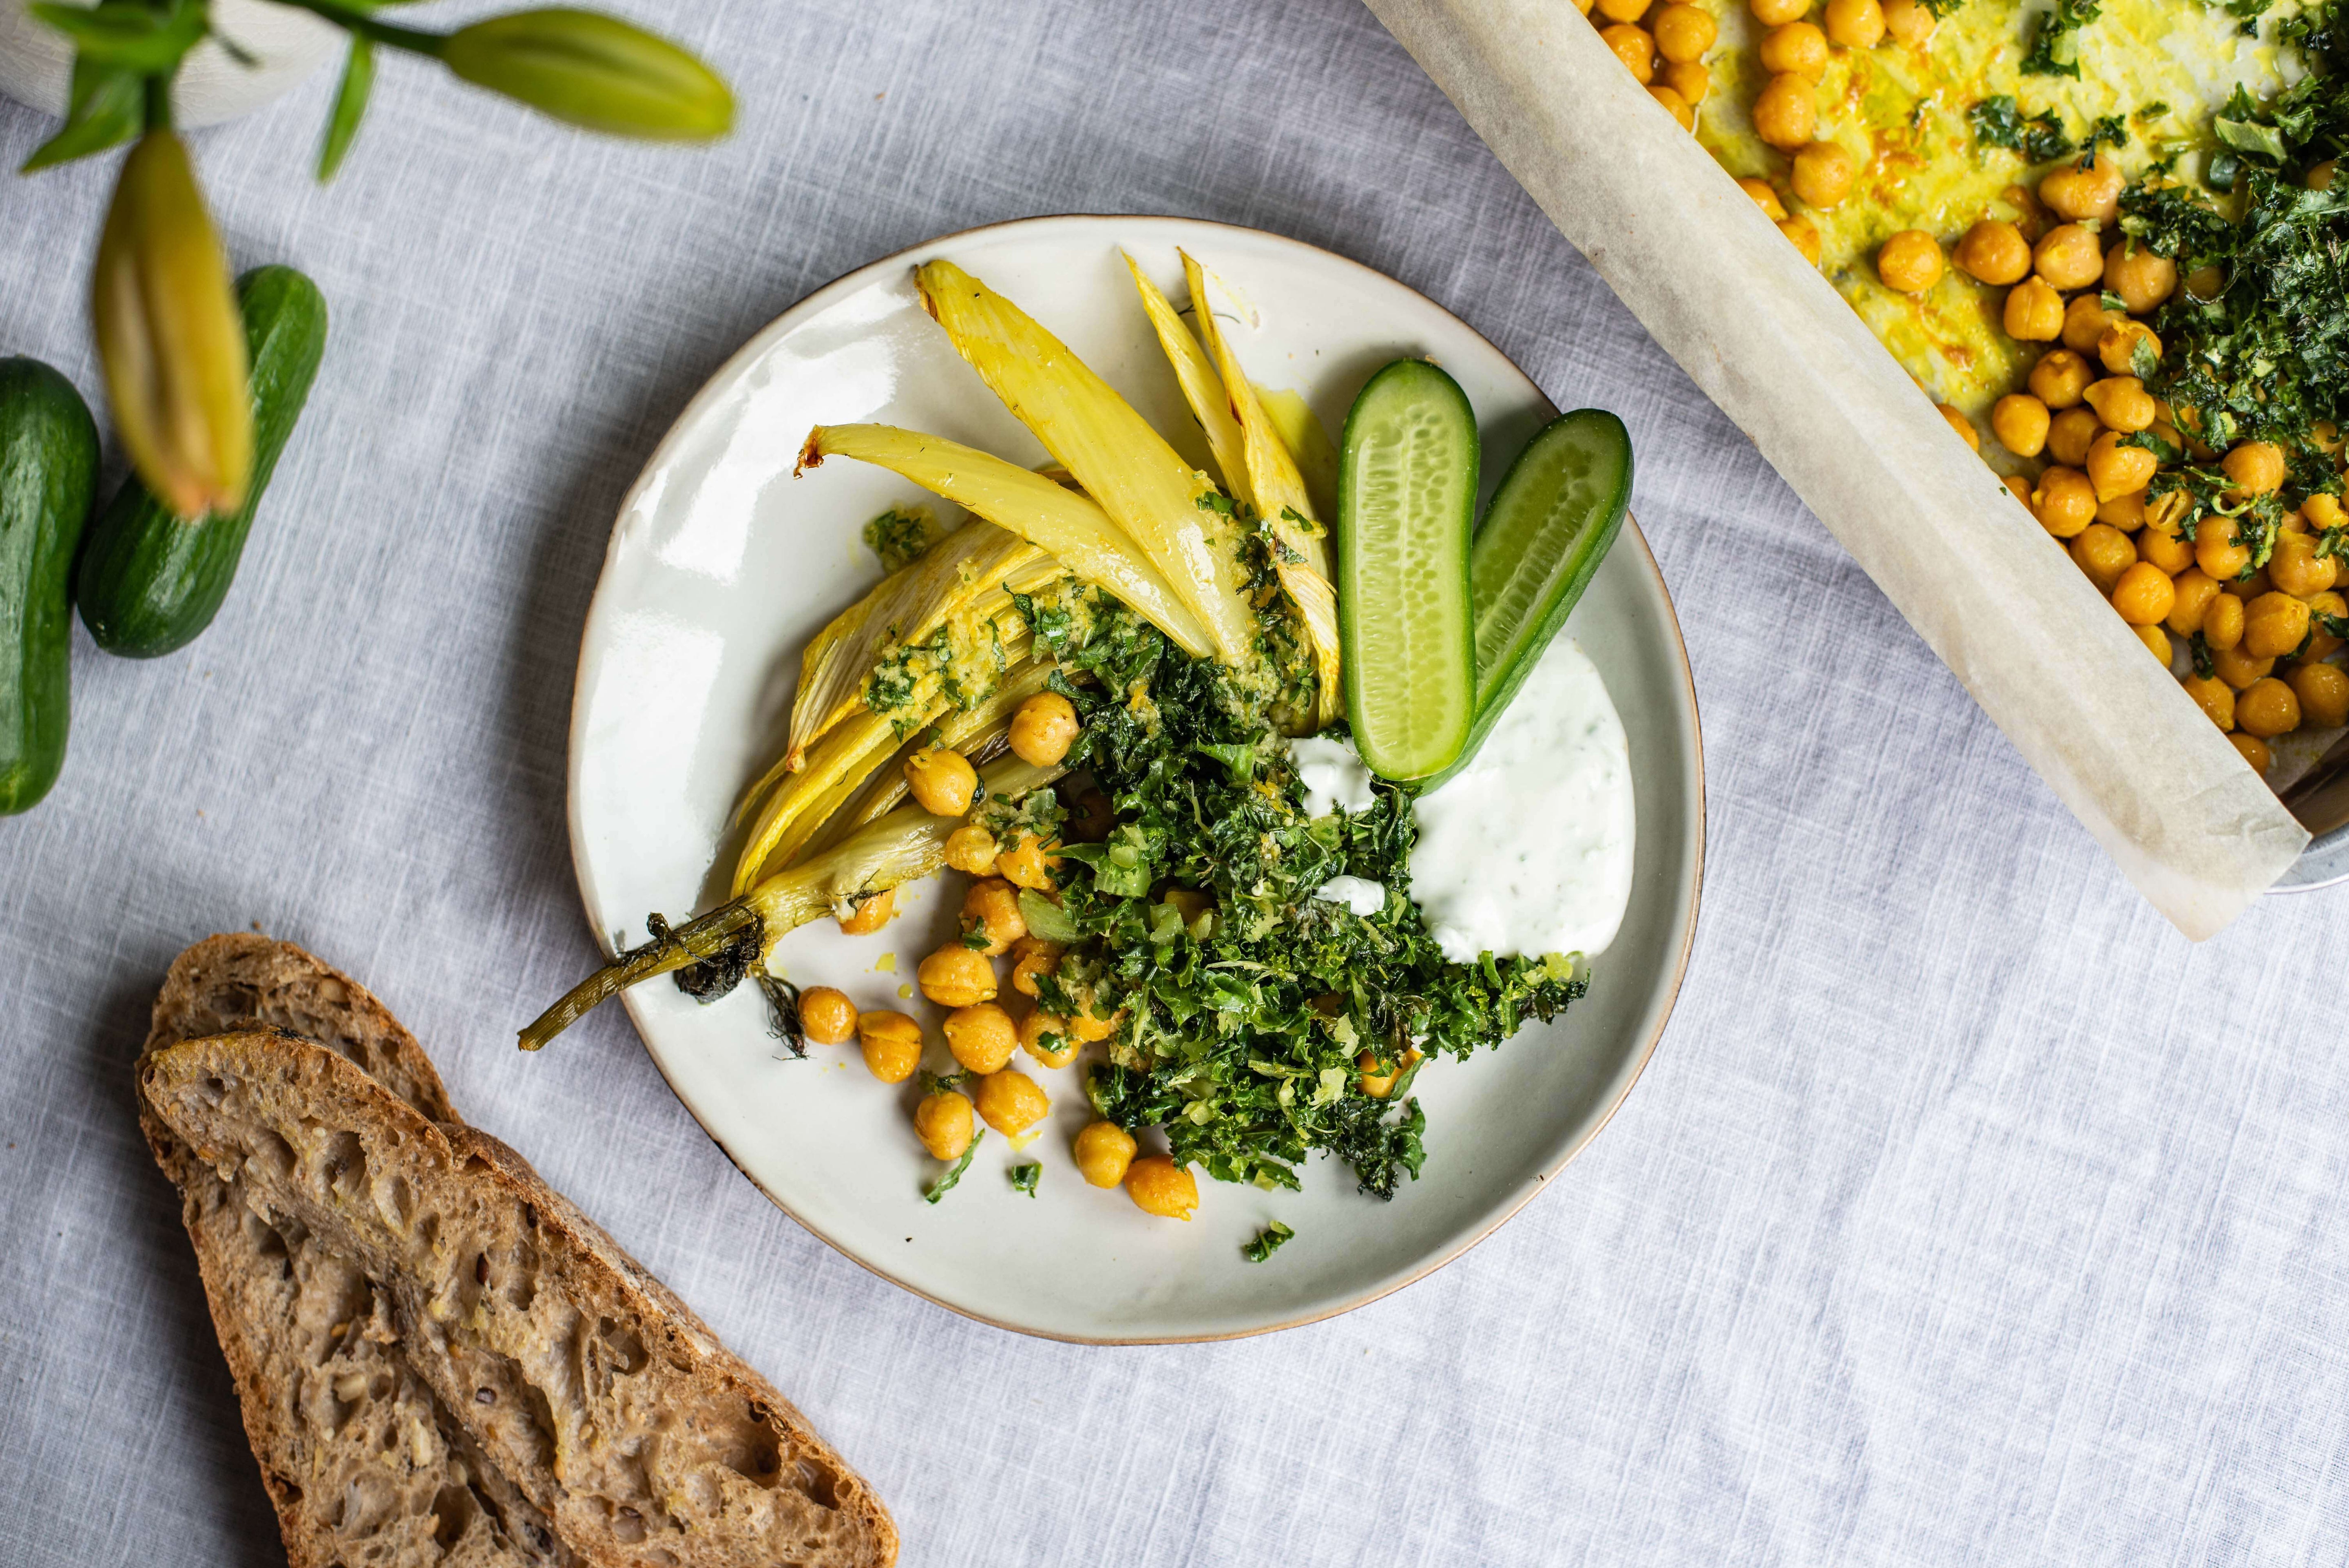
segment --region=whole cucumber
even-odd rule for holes
[[[93,501],[99,455],[98,432],[89,409],[69,381],[56,370],[29,357],[0,358],[0,814],[22,813],[42,799],[57,777],[66,750],[69,717],[70,592],[72,562]]]
[[[189,521],[179,520],[132,475],[94,525],[79,567],[75,594],[84,624],[97,643],[110,653],[137,658],[165,655],[189,644],[210,624],[230,588],[264,491],[299,418],[324,352],[328,315],[323,296],[312,280],[290,267],[272,265],[254,269],[240,278],[236,290],[246,328],[254,420],[254,462],[247,498],[241,511]]]

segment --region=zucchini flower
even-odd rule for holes
[[[611,16],[574,8],[543,8],[490,17],[450,35],[439,50],[445,64],[457,77],[529,105],[557,119],[599,132],[648,139],[702,140],[722,137],[730,129],[734,103],[728,85],[696,57],[677,46]]]

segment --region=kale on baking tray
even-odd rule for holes
[[[2052,9],[2035,15],[2020,69],[2023,75],[2057,76],[2079,79],[2081,75],[2077,56],[2078,33],[2101,15],[2100,0],[2056,0]]]
[[[1471,966],[1446,963],[1402,889],[1416,833],[1408,790],[1378,781],[1371,810],[1308,820],[1296,771],[1274,715],[1310,710],[1311,666],[1257,545],[1252,593],[1264,626],[1262,667],[1245,671],[1186,655],[1104,594],[1081,616],[1040,618],[1036,634],[1061,663],[1052,683],[1077,706],[1084,726],[1071,759],[1102,799],[1077,803],[1096,841],[1063,845],[1059,904],[1048,922],[1069,950],[1041,984],[1041,1005],[1055,1014],[1115,1020],[1105,1060],[1090,1072],[1087,1090],[1097,1113],[1124,1128],[1164,1128],[1174,1158],[1223,1180],[1295,1188],[1297,1164],[1317,1149],[1347,1161],[1363,1191],[1385,1198],[1422,1167],[1424,1114],[1409,1094],[1413,1050],[1460,1057],[1509,1037],[1526,1018],[1554,1016],[1587,988],[1568,960],[1484,959]],[[1367,917],[1312,895],[1340,873],[1387,886],[1384,906]],[[1396,1077],[1386,1099],[1363,1093],[1358,1059],[1367,1052]]]
[[[2031,163],[2051,162],[2074,151],[2075,145],[2054,112],[2045,110],[2025,119],[2012,95],[1993,95],[1971,106],[1968,119],[1978,142],[2015,151]]]

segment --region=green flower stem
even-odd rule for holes
[[[307,10],[371,42],[438,58],[443,54],[448,36],[391,25],[332,0],[280,0],[285,4]]]

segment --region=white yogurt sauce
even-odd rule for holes
[[[1496,955],[1597,954],[1614,940],[1625,913],[1631,886],[1635,816],[1627,741],[1620,721],[1595,667],[1576,644],[1561,637],[1547,649],[1468,768],[1415,801],[1419,839],[1409,861],[1411,893],[1447,960],[1471,964],[1485,950]]]
[[[1342,904],[1357,916],[1365,918],[1378,913],[1384,908],[1386,891],[1384,884],[1377,881],[1348,875],[1340,875],[1330,879],[1320,886],[1312,896],[1317,900]]]
[[[1318,819],[1337,810],[1359,813],[1373,805],[1371,773],[1349,740],[1315,737],[1291,740],[1292,758],[1305,792],[1304,812],[1308,819]]]

